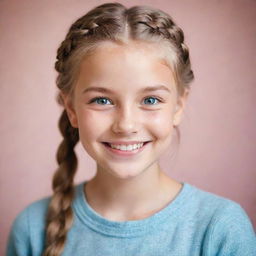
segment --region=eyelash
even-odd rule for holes
[[[104,99],[108,99],[110,102],[111,100],[106,97],[96,97],[92,99],[89,101],[89,104],[91,104],[97,101],[97,100]],[[157,100],[158,102],[159,103],[164,102],[159,98],[154,96],[150,96],[148,97],[147,97],[143,100],[147,99],[152,98]],[[158,105],[156,104],[147,104],[145,105],[150,105],[154,106],[152,105]],[[110,105],[108,104],[97,104],[100,105]]]

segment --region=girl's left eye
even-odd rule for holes
[[[105,97],[97,97],[92,99],[91,99],[89,103],[90,104],[95,102],[99,105],[108,105],[112,104],[112,101],[109,99]],[[159,103],[159,102],[163,102],[158,98],[153,96],[149,96],[151,97],[148,97],[143,100],[146,105],[155,105]],[[110,104],[107,104],[107,102],[110,102]]]
[[[155,97],[151,96],[152,97],[148,97],[144,99],[144,103],[146,100],[149,104],[150,105],[155,105],[160,102],[161,102],[160,99],[159,99]]]

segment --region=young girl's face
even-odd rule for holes
[[[144,43],[135,43],[128,46],[122,46],[106,43],[99,48],[91,55],[84,58],[81,64],[78,79],[75,85],[72,104],[69,97],[65,97],[65,103],[72,126],[78,127],[81,142],[88,153],[97,163],[98,170],[122,178],[133,177],[149,169],[154,170],[157,166],[158,159],[167,149],[170,144],[174,129],[174,123],[178,125],[184,105],[185,98],[177,99],[177,91],[173,74],[170,68],[162,62],[157,54],[159,49],[149,46]],[[145,142],[141,148],[137,149],[132,148]],[[111,149],[110,142],[113,147],[119,145],[119,149]],[[126,143],[131,146],[125,147]]]

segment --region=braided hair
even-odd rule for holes
[[[139,41],[156,44],[160,47],[165,48],[166,56],[166,61],[173,70],[177,86],[178,94],[183,95],[186,89],[189,89],[189,84],[194,78],[193,72],[191,68],[188,48],[184,42],[184,35],[182,30],[176,25],[171,17],[166,13],[160,10],[145,6],[135,6],[128,9],[119,3],[105,3],[93,9],[72,24],[64,40],[58,49],[55,68],[58,73],[56,81],[57,87],[59,88],[58,101],[60,105],[65,106],[61,94],[72,95],[80,62],[84,56],[92,53],[102,43],[108,41],[120,44],[125,44],[131,41]],[[45,245],[43,256],[59,256],[63,252],[68,230],[72,227],[73,215],[71,206],[74,195],[74,186],[73,182],[77,167],[77,158],[74,151],[75,146],[79,140],[79,132],[77,128],[72,127],[65,109],[64,109],[59,121],[59,128],[63,136],[63,140],[60,145],[57,152],[57,161],[59,166],[54,175],[52,183],[53,195],[49,204],[46,219],[46,228]],[[177,126],[178,138],[181,136]]]

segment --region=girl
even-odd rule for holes
[[[177,181],[167,176],[158,163],[160,157],[169,147],[175,130],[179,132],[178,128],[194,76],[191,68],[188,48],[184,42],[183,32],[165,12],[144,6],[137,6],[128,9],[118,3],[108,3],[97,7],[76,21],[72,26],[58,50],[56,65],[59,94],[59,103],[65,107],[58,124],[64,138],[57,152],[59,167],[53,178],[53,195],[33,203],[21,212],[15,220],[10,234],[7,249],[7,256],[23,255],[44,256],[72,255],[81,256],[115,256],[198,255],[211,256],[215,255],[250,256],[256,255],[256,240],[252,225],[245,211],[235,202],[206,192],[186,183]],[[97,174],[90,180],[74,186],[73,181],[77,165],[77,159],[73,149],[79,140],[87,152],[97,163]]]

